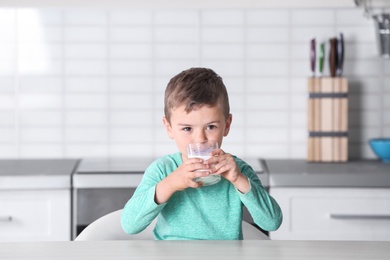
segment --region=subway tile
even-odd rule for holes
[[[288,45],[286,44],[251,44],[247,46],[245,50],[247,59],[254,59],[275,60],[284,60],[290,57],[290,49]]]
[[[77,43],[79,44],[72,43],[74,44],[70,43],[65,45],[64,50],[64,59],[78,59],[76,60],[85,59],[106,59],[108,56],[108,49],[106,44],[96,43]]]
[[[372,126],[377,126],[381,125],[381,121],[380,112],[379,114],[377,110],[366,111],[354,110],[350,110],[348,116],[348,123],[349,127],[354,128],[352,127]]]
[[[92,9],[86,10],[80,10],[73,9],[71,10],[65,10],[64,13],[64,24],[67,25],[94,25],[92,26],[101,25],[106,25],[107,23],[108,15],[106,11],[100,10],[90,10]]]
[[[292,128],[290,131],[290,135],[289,140],[290,142],[299,143],[305,143],[307,140],[308,135],[307,131],[304,130],[306,129],[296,128]],[[293,146],[295,146],[294,144]]]
[[[116,60],[112,60],[109,64],[109,71],[110,75],[117,76],[143,76],[152,75],[154,71],[153,68],[153,61],[151,60],[134,60],[124,61]]]
[[[282,94],[287,92],[288,90],[289,84],[289,80],[286,78],[264,77],[259,77],[255,76],[257,77],[247,77],[246,84],[247,82],[247,86],[246,88],[249,95],[257,93],[277,93]]]
[[[153,46],[150,42],[150,44],[140,43],[131,44],[127,43],[128,44],[111,44],[109,47],[109,55],[111,59],[152,59],[153,57]]]
[[[248,76],[265,76],[269,77],[272,76],[276,77],[283,76],[287,76],[289,73],[288,65],[289,65],[288,61],[275,61],[271,60],[267,61],[258,60],[260,61],[254,60],[255,61],[250,60],[246,62],[246,72]]]
[[[375,30],[374,26],[346,26],[338,30],[343,32],[345,41],[348,42],[365,43],[369,43],[376,42],[376,38]]]
[[[21,76],[54,76],[54,75],[58,76],[62,74],[63,70],[63,64],[61,61],[57,60],[31,60],[27,59],[25,60],[18,60],[17,63],[17,67],[18,75]]]
[[[15,141],[16,133],[14,128],[8,127],[4,127],[0,128],[0,143],[10,143]]]
[[[0,75],[0,93],[13,93],[15,89],[15,78],[11,77],[1,77]]]
[[[36,21],[22,26],[18,26],[17,33],[17,39],[18,43],[29,44],[33,44],[37,46],[41,45],[45,46],[48,43],[61,42],[63,39],[63,30],[61,26],[52,25],[48,26],[43,26],[38,22],[40,21]]]
[[[103,143],[107,142],[108,138],[108,132],[107,128],[103,127],[95,128],[97,127],[66,127],[65,130],[65,141],[67,142],[94,143]]]
[[[23,127],[20,131],[20,141],[23,143],[47,143],[45,142],[59,143],[63,141],[63,132],[62,128],[44,127],[33,128],[29,127]]]
[[[296,111],[297,110],[306,110],[307,102],[307,95],[299,95],[293,94],[295,95],[290,95],[289,99],[290,99],[291,104],[290,105],[292,110]]]
[[[55,93],[62,92],[62,87],[63,81],[62,83],[62,78],[57,76],[25,76],[23,77],[19,77],[19,91],[22,93]]]
[[[344,74],[349,77],[350,76],[360,76],[358,77],[367,76],[379,76],[382,70],[382,65],[376,61],[374,60],[363,60],[359,62],[357,62],[345,63],[344,70]]]
[[[83,60],[79,59],[81,60],[69,60],[65,61],[64,68],[65,72],[65,76],[98,76],[107,75],[108,71],[108,65],[106,61],[102,60]]]
[[[229,98],[230,106],[235,108],[237,110],[245,110],[246,105],[245,102],[246,100],[243,94],[236,94],[234,95],[230,95]]]
[[[289,158],[289,154],[287,145],[278,143],[262,143],[250,142],[247,144],[246,151],[247,149],[247,154],[253,155],[258,158],[270,159],[283,158]]]
[[[85,144],[77,142],[76,144],[72,143],[67,143],[67,144],[64,149],[64,156],[67,158],[85,158],[92,157],[103,158],[107,158],[108,156],[108,145],[104,143],[89,143]]]
[[[2,13],[0,13],[1,20],[0,21],[0,44],[14,44],[16,41],[17,40],[16,35],[17,32],[15,23],[11,20],[14,19],[14,18],[9,17],[12,19],[10,20],[9,21],[8,17],[2,17]]]
[[[154,30],[154,41],[158,42],[186,43],[195,43],[199,41],[199,31],[198,27],[194,26],[176,27],[171,26],[173,27],[155,27]]]
[[[366,94],[362,95],[359,93],[357,94],[353,93],[348,95],[349,107],[350,109],[359,110],[380,110],[381,108],[380,99],[382,98],[380,94]]]
[[[11,43],[1,43],[1,38],[0,41],[0,58],[1,56],[3,61],[8,61],[12,62],[16,57],[16,51],[15,44]],[[1,31],[0,34],[1,36]]]
[[[298,127],[302,128],[299,130],[306,133],[307,131],[307,111],[305,110],[303,111],[295,111],[291,113],[289,117],[291,126],[298,128]]]
[[[364,43],[360,43],[352,42],[354,43],[349,42],[345,42],[345,59],[365,59],[376,58],[378,55],[377,47],[376,42]],[[352,61],[355,62],[357,61]]]
[[[304,61],[292,61],[290,64],[290,72],[292,76],[297,77],[304,77],[304,76],[308,77],[312,76],[312,73],[310,65],[310,60],[308,59]],[[324,63],[324,69],[323,74],[324,76],[329,75],[328,71],[326,68],[327,63]],[[317,71],[316,75],[318,75],[318,70],[315,71]]]
[[[245,50],[241,44],[203,44],[201,50],[201,54],[204,59],[219,59],[223,60],[236,59],[243,59],[245,56]]]
[[[195,10],[185,9],[181,10],[156,10],[154,14],[154,23],[156,26],[167,25],[172,25],[181,27],[182,26],[197,26],[199,22],[199,11]]]
[[[22,111],[18,111],[18,117],[19,123],[21,127],[31,127],[54,126],[62,126],[63,122],[63,115],[61,110],[26,110]]]
[[[243,26],[245,19],[245,12],[242,10],[236,10],[230,9],[220,10],[216,9],[216,10],[211,9],[209,10],[203,10],[201,13],[201,21],[203,26]]]
[[[364,10],[360,8],[355,8],[357,9],[337,9],[335,10],[336,16],[336,21],[337,25],[342,26],[346,25],[349,26],[363,25],[364,26],[371,26],[373,22],[371,18],[366,18],[364,14]]]
[[[142,126],[152,126],[153,124],[153,112],[151,111],[130,111],[125,110],[121,111],[111,111],[109,115],[109,124],[111,127],[124,126],[133,126],[137,127]]]
[[[110,42],[129,42],[138,43],[153,42],[153,27],[151,26],[133,26],[131,27],[110,27],[109,36]]]
[[[294,159],[305,159],[307,156],[307,147],[306,143],[294,143],[294,144],[290,146],[290,151],[289,156],[290,154],[289,158]]]
[[[308,88],[307,86],[308,82],[308,78],[307,75],[303,75],[305,76],[293,77],[290,80],[290,89],[291,93],[298,94],[305,94],[305,96],[308,92]]]
[[[390,76],[390,60],[384,60],[383,63],[383,67],[384,75]],[[390,78],[389,76],[388,80],[389,78]],[[386,81],[388,82],[390,81]]]
[[[5,26],[10,26],[15,24],[16,13],[18,9],[14,8],[0,8],[0,27]]]
[[[114,127],[110,129],[110,141],[114,143],[147,143],[152,141],[153,129],[149,127]]]
[[[154,145],[150,143],[138,144],[140,143],[111,143],[109,146],[109,156],[112,157],[120,157],[127,156],[125,157],[144,158],[154,158],[153,154],[155,149],[154,150]],[[163,150],[163,154],[165,155],[167,154],[167,150]]]
[[[0,143],[0,157],[3,159],[13,159],[18,158],[17,146],[13,143]]]
[[[152,25],[153,23],[153,11],[149,10],[110,10],[108,14],[109,16],[109,24],[112,25],[129,25],[133,26],[138,25]]]
[[[245,92],[246,87],[245,86],[245,82],[246,78],[243,76],[232,76],[225,74],[222,78],[225,85],[229,94],[229,95],[240,94],[244,94]]]
[[[59,92],[58,94],[54,93],[25,93],[20,95],[18,99],[19,103],[19,108],[24,110],[35,109],[61,109],[63,105],[63,98],[61,94]]]
[[[245,38],[245,32],[242,27],[233,26],[231,27],[202,27],[200,34],[201,40],[204,43],[243,43]]]
[[[47,9],[37,8],[19,8],[18,7],[17,12],[16,20],[18,24],[18,26],[27,26],[33,24],[37,24],[45,26],[48,25],[61,25],[63,20],[63,14],[62,10]]]
[[[290,29],[287,27],[271,27],[265,26],[267,27],[248,27],[245,34],[246,34],[245,38],[248,43],[288,43],[290,39]]]
[[[102,26],[68,26],[64,28],[64,40],[66,43],[77,42],[97,42],[101,43],[102,42],[106,42],[108,37],[107,28]]]
[[[65,122],[66,126],[78,127],[87,126],[92,126],[103,127],[108,125],[108,113],[105,111],[67,111],[64,116],[65,118]]]
[[[156,59],[182,59],[180,60],[187,59],[195,60],[200,57],[199,56],[199,48],[198,44],[194,43],[184,43],[180,44],[172,43],[171,44],[167,43],[163,43],[155,46],[154,47],[154,55]]]
[[[264,126],[269,127],[287,127],[289,122],[289,115],[287,112],[283,111],[256,111],[250,110],[250,112],[247,112],[246,115],[245,125],[252,128],[256,127],[260,127]]]
[[[25,144],[21,145],[20,150],[20,154],[19,154],[21,158],[62,158],[63,156],[63,147],[62,143],[38,143],[36,144]]]
[[[108,79],[105,77],[97,77],[91,76],[87,77],[79,76],[74,77],[70,76],[69,77],[65,77],[64,82],[64,88],[66,92],[71,93],[80,93],[84,92],[87,93],[89,92],[94,93],[107,92],[108,88]]]
[[[283,9],[255,9],[253,10],[247,10],[246,13],[246,24],[249,26],[254,26],[259,25],[276,27],[281,26],[288,26],[290,22],[291,11]]]
[[[108,105],[108,97],[103,93],[104,94],[88,93],[78,93],[80,94],[72,93],[66,93],[64,97],[64,107],[67,109],[82,109],[89,110],[93,109],[100,110],[107,109]]]
[[[0,109],[0,126],[3,127],[11,127],[15,125],[15,112],[11,110],[9,111],[1,111]]]
[[[2,77],[5,76],[14,76],[17,64],[15,60],[7,59],[9,60],[3,59],[5,60],[0,60],[0,74]]]
[[[331,26],[335,24],[336,17],[335,11],[332,9],[309,9],[305,10],[293,10],[291,13],[291,25],[294,26],[311,26],[326,25]]]
[[[247,97],[247,109],[250,110],[288,110],[289,108],[289,101],[288,103],[289,98],[286,94],[282,95],[270,95],[262,94],[264,95],[255,94]]]
[[[151,95],[143,94],[128,94],[122,93],[124,94],[114,94],[110,95],[109,99],[110,103],[110,107],[114,110],[133,109],[139,110],[140,109],[151,109],[153,105],[153,98]]]
[[[109,84],[110,93],[128,92],[147,93],[151,93],[153,89],[153,80],[151,77],[145,76],[146,77],[140,76],[142,77],[110,77]]]

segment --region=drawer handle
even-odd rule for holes
[[[0,221],[3,222],[11,222],[12,220],[12,216],[0,215]]]
[[[337,219],[390,219],[390,215],[382,214],[345,214],[331,213],[330,216],[330,218]]]

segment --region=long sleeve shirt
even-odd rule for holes
[[[161,158],[153,162],[146,170],[140,184],[124,208],[121,218],[121,223],[125,233],[134,234],[141,232],[158,216],[157,222],[153,232],[156,240],[232,240],[243,239],[242,228],[242,211],[243,205],[247,208],[255,223],[264,230],[275,231],[282,223],[282,212],[276,201],[267,193],[253,169],[241,159],[234,157],[239,169],[248,178],[251,188],[245,195],[235,188],[233,184],[222,177],[219,183],[209,186],[205,186],[198,188],[188,188],[182,191],[175,192],[167,202],[159,205],[155,203],[155,189],[157,184],[175,170],[182,164],[181,153],[175,153]]]

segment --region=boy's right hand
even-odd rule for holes
[[[198,188],[204,185],[203,183],[194,181],[195,177],[196,178],[207,176],[210,174],[210,167],[208,164],[204,164],[204,160],[199,158],[190,158],[184,162],[173,172],[165,179],[169,179],[172,188],[176,191],[183,190],[190,187],[193,188]],[[202,169],[204,171],[198,171]]]
[[[173,172],[164,179],[157,184],[155,194],[155,203],[160,204],[167,202],[172,195],[177,191],[183,190],[187,188],[198,188],[204,185],[203,183],[194,181],[195,178],[206,176],[210,175],[210,171],[198,171],[201,170],[210,169],[210,166],[208,164],[204,164],[204,160],[197,158],[190,158],[185,161]]]

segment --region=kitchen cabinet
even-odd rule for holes
[[[65,189],[63,190],[14,190],[0,191],[0,241],[49,241],[60,240],[65,241],[70,240],[70,225],[71,221],[70,214],[70,191]]]
[[[390,189],[386,188],[292,188],[283,187],[279,188],[272,188],[270,193],[277,200],[283,211],[284,217],[283,223],[279,230],[271,233],[270,238],[276,240],[349,240],[390,241]]]
[[[5,242],[22,241],[28,242],[33,241],[69,241],[71,238],[71,175],[78,165],[78,160],[69,159],[57,160],[0,160],[0,240]]]
[[[383,240],[390,241],[390,164],[384,164],[378,161],[370,160],[364,161],[352,161],[345,163],[308,163],[303,160],[265,160],[266,166],[270,174],[270,193],[276,200],[282,208],[284,218],[281,227],[276,231],[270,233],[271,239],[280,240]]]

